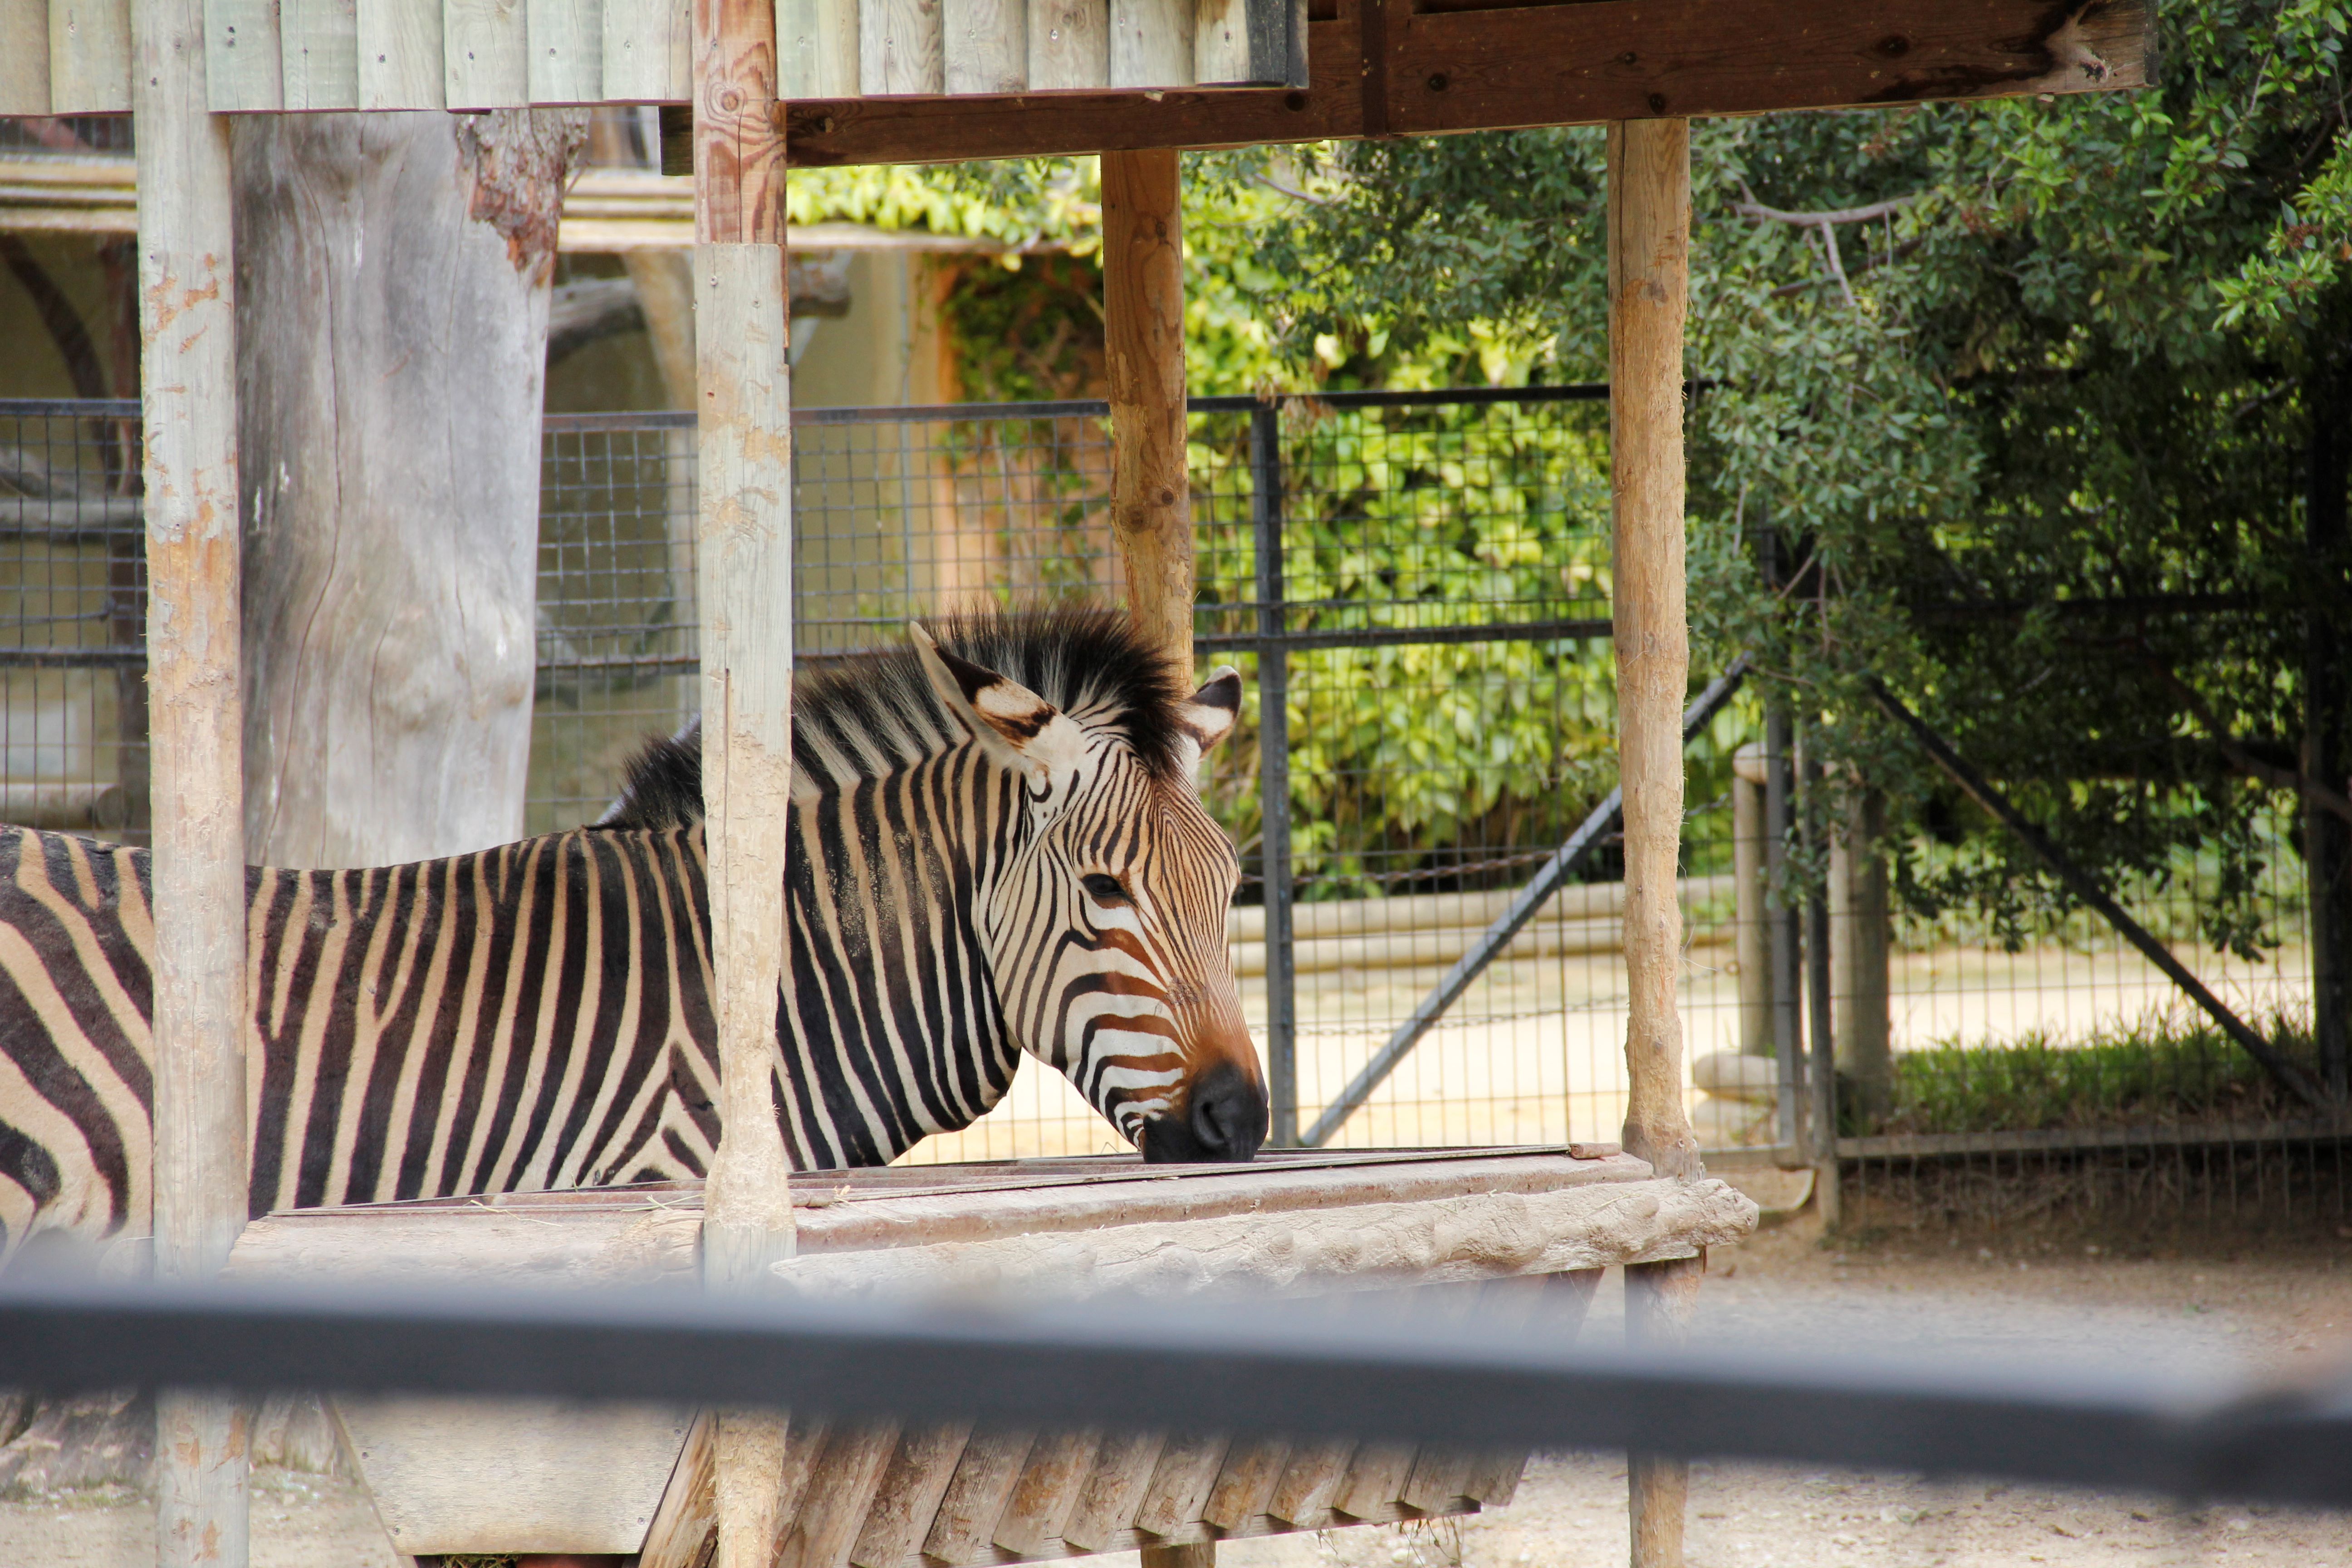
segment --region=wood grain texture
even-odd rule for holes
[[[1134,1521],[1134,1528],[1150,1535],[1165,1537],[1183,1526],[1196,1521],[1221,1469],[1231,1442],[1226,1436],[1171,1436],[1163,1448],[1150,1484],[1145,1488]]]
[[[0,116],[46,116],[51,113],[49,80],[49,8],[46,0],[0,0]]]
[[[132,108],[131,8],[129,0],[52,0],[48,11],[48,78],[51,112],[61,115],[122,112]]]
[[[278,110],[283,102],[280,27],[278,0],[207,0],[205,48],[209,101],[215,112]]]
[[[1062,1536],[1066,1521],[1074,1512],[1102,1438],[1097,1429],[1043,1433],[1037,1437],[1005,1502],[991,1538],[998,1548],[1024,1555],[1037,1555]]]
[[[356,24],[360,107],[366,110],[437,110],[446,107],[442,0],[357,0]]]
[[[1416,1453],[1413,1467],[1397,1500],[1406,1506],[1423,1512],[1440,1512],[1455,1499],[1466,1495],[1468,1486],[1482,1457],[1473,1450],[1439,1447],[1424,1447]]]
[[[1685,577],[1684,328],[1687,304],[1690,193],[1687,121],[1642,120],[1612,124],[1608,133],[1608,252],[1614,588],[1612,600],[1618,688],[1620,773],[1624,802],[1625,909],[1623,921],[1629,1011],[1625,1051],[1630,1079],[1622,1144],[1665,1177],[1691,1177],[1701,1168],[1683,1096],[1683,1039],[1676,998],[1682,955],[1682,919],[1675,887],[1684,809],[1682,719],[1689,661]]]
[[[359,102],[356,0],[280,0],[280,53],[284,110],[289,112],[357,109]]]
[[[525,0],[443,0],[445,95],[447,107],[453,110],[509,107],[528,103],[528,47]]]
[[[703,244],[782,245],[785,142],[777,107],[778,85],[773,10],[762,0],[693,0],[695,75],[694,132],[698,240]],[[719,711],[706,703],[705,713]]]
[[[1507,1506],[1514,1498],[1529,1457],[1524,1449],[1486,1450],[1476,1457],[1463,1484],[1463,1495],[1488,1509]]]
[[[693,96],[691,0],[610,0],[602,6],[603,97],[612,102],[689,101]]]
[[[708,1568],[709,1553],[715,1550],[715,1420],[710,1411],[698,1412],[667,1483],[641,1549],[637,1568]]]
[[[531,103],[558,105],[597,101],[604,94],[603,40],[603,0],[525,0],[527,51],[527,87]],[[632,0],[613,0],[615,5],[628,5]]]
[[[1110,48],[1109,57],[1110,81],[1114,88],[1162,89],[1193,85],[1195,0],[1109,0]]]
[[[1178,154],[1171,151],[1105,153],[1101,165],[1107,368],[1113,429],[1112,524],[1120,548],[1129,616],[1149,643],[1160,649],[1184,690],[1192,688],[1193,547],[1186,450],[1186,390],[1183,327],[1182,237]]]
[[[1683,1458],[1637,1453],[1628,1455],[1629,1512],[1632,1568],[1685,1568],[1685,1529],[1688,1488],[1688,1461]],[[1703,1258],[1631,1267],[1626,1271],[1626,1334],[1630,1347],[1677,1349],[1685,1343],[1706,1265]]]
[[[970,1438],[920,1549],[925,1556],[950,1563],[963,1563],[989,1546],[997,1522],[1031,1450],[1036,1435],[1027,1430],[975,1432]]]
[[[1348,1475],[1331,1495],[1331,1508],[1359,1519],[1370,1518],[1376,1510],[1391,1507],[1403,1500],[1405,1481],[1412,1476],[1415,1449],[1411,1443],[1365,1443],[1348,1462]]]
[[[1088,1552],[1108,1550],[1118,1534],[1132,1528],[1135,1513],[1156,1469],[1166,1438],[1162,1433],[1113,1433],[1103,1439],[1070,1517],[1064,1522],[1063,1538],[1074,1548]]]
[[[1028,85],[1034,89],[1078,89],[1108,88],[1108,0],[1029,0],[1027,30]]]
[[[1298,1445],[1292,1449],[1265,1511],[1291,1525],[1300,1525],[1328,1510],[1346,1475],[1357,1445],[1352,1439],[1330,1439]]]
[[[1291,1448],[1289,1441],[1280,1438],[1254,1438],[1236,1442],[1228,1451],[1201,1511],[1202,1521],[1221,1530],[1233,1530],[1252,1516],[1266,1512],[1276,1487],[1282,1478]]]
[[[131,109],[137,144],[140,362],[149,425],[142,452],[148,594],[146,635],[152,792],[152,1270],[162,1279],[209,1280],[226,1262],[244,1220],[247,1168],[242,752],[240,566],[231,165],[227,125],[209,115],[202,0],[143,0],[135,16],[107,13],[110,39],[90,35],[99,12],[66,10],[67,75],[52,52],[53,82],[72,95],[93,93],[111,77],[121,107]],[[245,1568],[249,1542],[247,1412],[227,1393],[166,1391],[157,1399],[156,1550],[160,1568]],[[98,106],[60,100],[59,110]]]
[[[861,90],[866,95],[938,94],[945,91],[944,31],[940,0],[859,0]]]
[[[777,0],[777,26],[780,44],[781,79],[780,96],[785,99],[826,98],[853,95],[860,90],[859,0]]]
[[[812,1474],[797,1513],[783,1524],[771,1560],[774,1568],[840,1568],[850,1553],[899,1444],[899,1428],[896,1423],[836,1426]]]
[[[1027,87],[1027,5],[1024,0],[940,0],[945,91],[950,94],[1003,94],[1021,92]]]
[[[849,1561],[858,1568],[898,1568],[902,1560],[919,1550],[971,1435],[970,1422],[910,1428],[903,1434],[850,1552]]]
[[[1198,84],[1291,85],[1293,80],[1293,0],[1196,0],[1194,79]]]

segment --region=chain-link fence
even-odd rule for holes
[[[1245,1009],[1273,1067],[1284,1131],[1350,1145],[1555,1142],[1613,1138],[1623,1107],[1618,853],[1602,822],[1568,880],[1507,942],[1484,940],[1518,892],[1614,784],[1605,426],[1595,387],[1196,401],[1191,426],[1202,664],[1231,659],[1250,685],[1243,725],[1210,765],[1210,803],[1240,845],[1246,876],[1231,927]],[[1756,696],[1739,692],[1694,735],[1684,857],[1687,952],[1682,998],[1695,1120],[1706,1147],[1795,1162],[1820,1156],[1822,1127],[1838,1127],[1852,1214],[1873,1225],[1981,1218],[2157,1196],[2176,1214],[2343,1213],[2336,1121],[2285,1093],[2145,955],[2089,913],[2004,931],[1904,912],[1886,886],[1891,857],[1955,852],[1874,837],[1869,819],[1809,827],[1800,734],[1771,734]],[[1108,518],[1110,437],[1099,403],[804,411],[795,418],[796,642],[805,658],[895,640],[908,617],[962,603],[1119,595]],[[139,837],[144,827],[133,406],[0,405],[0,506],[12,528],[0,588],[0,656],[7,671],[2,816]],[[692,416],[631,414],[546,418],[530,832],[593,820],[645,735],[677,729],[695,705]],[[2214,870],[2191,858],[2117,894],[2217,998],[2289,1052],[2307,1049],[2312,961],[2291,816],[2273,819],[2256,901],[2268,938],[2228,954],[2200,940]],[[1057,1076],[1030,1066],[997,1112],[916,1158],[975,1158],[1108,1149],[1112,1134]],[[1393,1045],[1457,964],[1492,947],[1488,962],[1406,1049]],[[1821,867],[1817,898],[1779,907],[1790,857]]]

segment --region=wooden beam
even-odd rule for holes
[[[1667,113],[1689,117],[2138,88],[2147,85],[2155,34],[2148,0],[2088,0],[2072,8],[2038,0],[1839,0],[1796,7],[1777,0],[1606,0],[1490,8],[1426,0],[1337,0],[1335,13],[1307,23],[1308,85],[1302,89],[1195,88],[1141,100],[1134,93],[1027,93],[990,99],[802,101],[792,104],[792,159],[803,166],[929,162],[1164,147],[1206,147],[1597,122]]]
[[[699,525],[705,835],[720,1069],[721,1135],[706,1191],[705,1279],[715,1290],[755,1290],[771,1263],[792,1254],[794,1229],[772,1070],[785,937],[784,881],[790,810],[792,638],[790,402],[783,143],[778,114],[775,16],[769,0],[694,0]],[[768,1568],[783,1520],[778,1478],[784,1472],[786,1427],[782,1413],[720,1411],[716,1421],[717,1568]]]
[[[1102,161],[1105,309],[1108,370],[1113,431],[1112,521],[1123,560],[1129,616],[1149,640],[1162,650],[1187,690],[1192,683],[1193,551],[1187,465],[1181,220],[1178,153],[1171,151],[1106,153]]]
[[[153,1093],[152,1213],[155,1275],[165,1279],[210,1279],[225,1265],[246,1218],[247,1166],[240,595],[230,162],[227,123],[207,112],[205,18],[201,0],[138,0],[124,52],[141,185],[139,305],[147,430],[143,447],[152,795]],[[157,1561],[167,1567],[244,1568],[249,1553],[247,1417],[227,1392],[164,1391],[157,1399]]]

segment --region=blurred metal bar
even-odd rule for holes
[[[1834,1029],[1828,891],[1824,877],[1828,862],[1825,785],[1814,726],[1805,727],[1800,747],[1801,756],[1800,831],[1804,856],[1816,877],[1804,901],[1804,988],[1809,1053],[1809,1157],[1817,1162],[1833,1161],[1836,1137]],[[1834,1195],[1824,1191],[1822,1196],[1833,1226]],[[1836,1173],[1829,1170],[1822,1179],[1833,1181]]]
[[[1790,1160],[1799,1157],[1804,1129],[1804,1064],[1801,1047],[1801,942],[1798,910],[1790,893],[1790,842],[1793,819],[1792,722],[1784,697],[1768,697],[1764,736],[1768,942],[1770,980],[1771,1035],[1778,1068],[1778,1143]]]
[[[1622,813],[1622,789],[1614,788],[1546,862],[1499,916],[1400,1026],[1370,1060],[1322,1112],[1300,1141],[1303,1147],[1319,1147],[1360,1108],[1555,892],[1608,836]],[[1749,667],[1744,655],[1709,685],[1684,714],[1682,731],[1685,745],[1731,698],[1744,679]]]
[[[1752,1343],[1674,1352],[1590,1347],[1478,1319],[1332,1310],[1314,1302],[1255,1301],[1249,1310],[1139,1300],[1016,1310],[970,1303],[711,1297],[694,1292],[479,1294],[84,1280],[18,1274],[0,1281],[0,1384],[49,1391],[143,1385],[689,1401],[789,1408],[837,1417],[974,1418],[1014,1426],[1110,1426],[1137,1419],[1137,1389],[1179,1390],[1187,1413],[1228,1432],[1551,1448],[1628,1448],[1948,1474],[1991,1474],[2074,1486],[2340,1506],[2352,1503],[2352,1384],[2339,1373],[2283,1387],[2186,1375],[2164,1354],[2117,1360],[2117,1370],[1944,1353],[1832,1358]]]
[[[1272,1115],[1269,1141],[1274,1147],[1296,1146],[1298,1130],[1295,971],[1293,945],[1287,666],[1284,609],[1284,477],[1278,405],[1265,402],[1250,413],[1250,453],[1255,577],[1260,644],[1258,668],[1261,837],[1266,962],[1268,1077]],[[1195,647],[1205,647],[1213,639],[1195,637]]]

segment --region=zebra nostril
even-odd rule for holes
[[[1261,1092],[1239,1073],[1229,1069],[1213,1074],[1200,1086],[1192,1100],[1191,1121],[1195,1140],[1211,1158],[1246,1160],[1255,1155],[1266,1130],[1266,1108]]]

